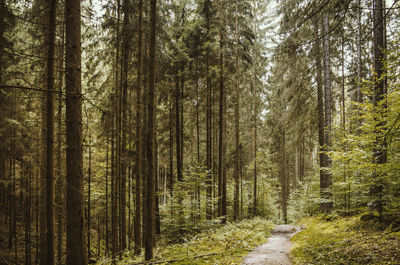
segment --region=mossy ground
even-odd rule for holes
[[[233,223],[222,226],[218,228],[203,232],[193,237],[184,243],[176,244],[162,244],[155,249],[155,261],[179,260],[172,264],[185,264],[189,265],[202,264],[211,264],[215,265],[220,264],[240,264],[245,255],[257,246],[266,242],[274,225],[268,221],[257,218],[250,220],[244,220],[238,223]],[[126,252],[122,260],[117,264],[134,264],[143,261],[143,257],[133,256],[131,252]],[[110,261],[102,260],[97,264],[110,264]],[[208,255],[201,257],[195,258],[201,255]]]
[[[385,228],[379,225],[376,220],[364,221],[360,221],[360,216],[348,217],[334,217],[327,218],[323,216],[303,218],[300,223],[306,227],[303,231],[292,238],[293,246],[291,252],[291,256],[294,264],[319,264],[324,265],[333,264],[337,265],[342,264],[377,264],[381,265],[386,264],[400,264],[400,235],[399,228],[395,229],[392,227]]]

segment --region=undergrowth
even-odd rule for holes
[[[240,264],[243,257],[257,246],[266,242],[273,227],[273,223],[259,218],[248,220],[244,220],[237,223],[230,223],[226,225],[199,233],[183,243],[175,244],[163,244],[158,246],[155,250],[155,261],[166,261],[158,264],[169,264],[167,263],[192,265],[199,264]],[[133,256],[133,252],[125,252],[123,259],[117,264],[135,264],[143,261],[143,256]],[[110,264],[111,260],[102,260],[97,264]]]
[[[352,217],[335,217],[325,218],[322,216],[305,218],[300,221],[306,228],[292,238],[293,246],[291,252],[291,256],[294,264],[312,264],[316,265],[341,264],[355,264],[400,264],[400,233],[398,228],[394,230],[391,226],[383,228],[378,224],[376,220],[360,221],[360,215]]]

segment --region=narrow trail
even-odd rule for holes
[[[290,238],[298,232],[302,230],[298,226],[286,225],[277,225],[272,232],[271,236],[268,240],[268,242],[260,246],[248,254],[244,259],[242,265],[290,265],[292,264],[289,257],[289,253],[291,248]]]

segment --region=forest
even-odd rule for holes
[[[80,265],[90,264],[270,264],[266,263],[246,263],[242,260],[252,249],[268,241],[276,224],[297,224],[303,231],[293,236],[290,257],[292,264],[400,264],[400,3],[396,0],[23,0],[0,0],[0,264]]]

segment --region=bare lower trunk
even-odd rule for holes
[[[374,102],[374,110],[379,113],[375,119],[375,145],[373,153],[373,157],[374,163],[378,164],[378,165],[387,163],[387,145],[385,137],[382,132],[382,128],[387,127],[384,116],[387,108],[387,103],[382,103],[385,99],[386,93],[385,82],[385,78],[384,76],[385,72],[383,63],[385,58],[384,54],[385,44],[385,29],[383,11],[385,6],[383,0],[374,0],[373,18],[374,20],[374,34],[373,38],[374,42],[374,66],[376,74],[374,97],[373,104]],[[373,209],[379,212],[380,220],[382,222],[383,204],[382,198],[383,186],[381,173],[379,171],[373,173],[373,183],[370,189],[370,193],[373,204],[372,205]]]
[[[87,264],[84,230],[83,197],[83,177],[82,142],[82,118],[81,73],[81,13],[80,0],[70,0],[65,2],[66,26],[66,133],[67,154],[66,152],[67,170],[66,202],[67,210],[67,242],[66,265],[82,265]]]
[[[142,135],[141,133],[142,129],[142,108],[141,104],[142,94],[142,83],[143,57],[142,53],[143,27],[143,0],[139,0],[138,12],[139,16],[138,27],[138,51],[137,55],[138,59],[137,78],[136,108],[136,170],[135,179],[136,183],[135,200],[136,198],[135,207],[134,232],[135,254],[139,254],[141,250],[142,232],[142,225],[141,221],[142,217],[141,215],[142,211],[141,207],[142,203],[142,177],[141,173],[142,169],[142,151],[141,147]]]
[[[330,54],[329,25],[329,21],[328,14],[325,14],[323,20],[323,31],[324,35],[323,39],[324,43],[323,47],[324,55],[323,61],[324,75],[324,81],[325,121],[325,138],[324,136],[325,152],[330,151],[331,145],[331,133],[332,129],[331,120],[331,89],[330,66]],[[324,179],[322,179],[320,184],[321,190],[321,210],[324,212],[328,212],[332,211],[333,206],[332,197],[332,176],[331,172],[332,162],[330,157],[326,153],[325,158],[325,163],[326,171],[325,169]]]
[[[239,143],[240,145],[239,134],[239,76],[239,57],[238,50],[239,42],[238,44],[239,39],[238,34],[239,29],[238,28],[238,4],[236,0],[236,4],[235,35],[236,42],[235,47],[236,52],[235,53],[235,95],[234,116],[235,138],[235,156],[234,177],[235,181],[234,190],[234,209],[233,216],[234,220],[239,220],[239,192],[240,158],[240,150]]]
[[[150,36],[149,59],[149,87],[148,94],[147,117],[148,124],[147,125],[147,155],[146,153],[147,161],[146,205],[146,211],[145,234],[144,242],[145,248],[145,259],[150,261],[153,257],[154,235],[154,223],[155,199],[154,174],[155,160],[154,153],[155,155],[154,142],[154,124],[155,78],[155,56],[156,34],[156,30],[157,0],[151,0],[150,5]]]

